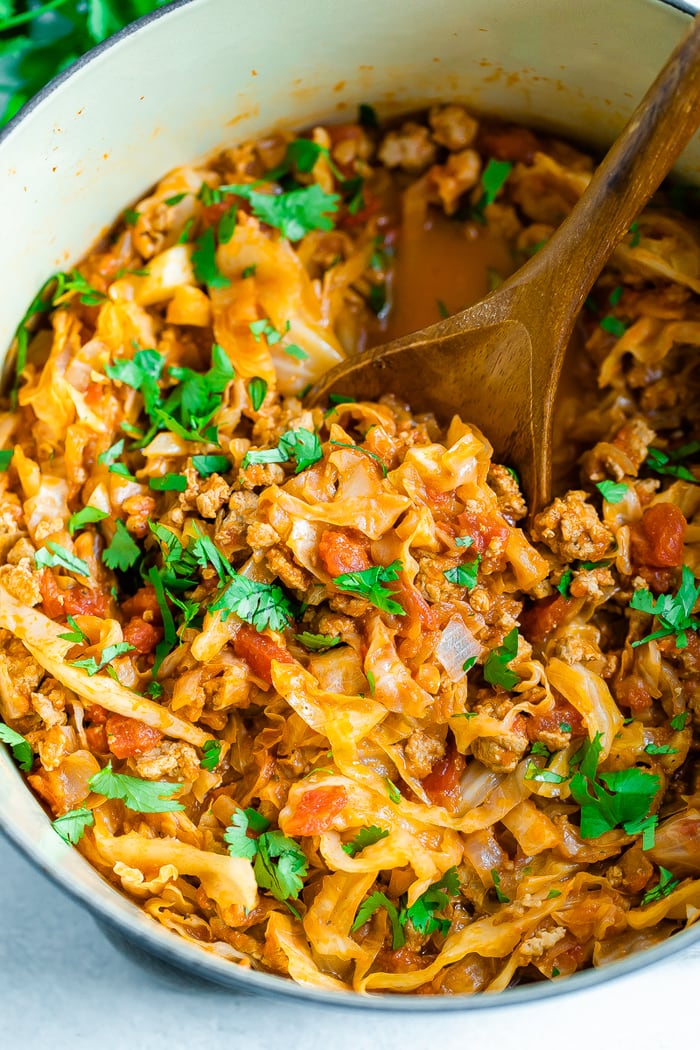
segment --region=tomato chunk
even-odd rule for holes
[[[135,649],[144,654],[154,651],[158,643],[163,636],[163,629],[145,621],[139,617],[133,617],[125,627],[123,632],[125,641],[134,646]]]
[[[477,554],[483,554],[488,547],[504,548],[510,535],[510,528],[506,523],[495,518],[486,516],[472,511],[465,511],[458,516],[458,521],[462,534],[472,538],[474,544],[468,549]]]
[[[559,594],[555,594],[534,602],[530,609],[524,612],[521,617],[522,632],[530,642],[543,642],[565,619],[572,605],[572,601]]]
[[[144,613],[148,612],[154,614],[154,619],[158,618],[158,622],[160,622],[160,611],[154,588],[151,586],[147,586],[141,588],[131,597],[124,601],[121,605],[121,611],[126,619],[138,616],[144,619]]]
[[[404,630],[416,622],[426,631],[436,630],[439,625],[439,614],[437,608],[430,606],[416,587],[408,583],[403,572],[399,578],[398,584],[399,588],[395,593],[395,597],[405,610],[408,624],[402,622],[400,629]]]
[[[293,836],[316,835],[330,828],[335,818],[347,804],[348,796],[346,789],[341,785],[329,785],[311,789],[303,794],[293,814],[285,823],[285,833]]]
[[[43,609],[46,615],[52,619],[59,619],[68,615],[92,615],[104,617],[108,609],[108,597],[100,591],[80,585],[76,585],[64,590],[59,587],[52,572],[46,568],[41,575],[39,582],[42,599]]]
[[[111,714],[107,719],[106,724],[107,743],[110,751],[115,757],[122,759],[145,753],[160,743],[163,735],[160,731],[139,720],[115,714]]]
[[[543,734],[553,734],[563,732],[562,725],[568,726],[573,737],[585,735],[586,731],[582,717],[578,710],[562,697],[555,695],[555,703],[548,712],[537,712],[526,719],[526,732],[530,741],[535,741],[542,738]]]
[[[645,682],[641,676],[632,674],[621,679],[616,685],[614,691],[617,702],[621,707],[629,709],[633,716],[653,706],[653,699]]]
[[[295,663],[294,659],[288,651],[266,635],[260,633],[254,628],[244,623],[238,632],[233,642],[234,652],[247,663],[255,675],[268,683],[271,683],[271,663],[275,661],[286,663]]]
[[[346,573],[366,570],[371,567],[368,550],[370,542],[362,534],[352,529],[328,529],[322,533],[319,544],[319,554],[326,571],[333,577]]]
[[[497,159],[504,161],[531,163],[536,152],[541,149],[540,140],[528,129],[516,125],[502,124],[484,125],[480,130],[478,138],[479,149]]]
[[[459,798],[461,776],[465,767],[465,760],[452,741],[443,757],[437,760],[431,771],[421,782],[424,789],[433,804],[442,806],[450,810],[454,809]]]
[[[641,520],[630,528],[631,555],[635,564],[661,568],[680,567],[683,562],[683,553],[687,524],[685,517],[680,509],[673,503],[658,503],[646,509]]]

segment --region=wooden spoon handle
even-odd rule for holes
[[[584,195],[547,243],[520,272],[523,278],[523,306],[527,311],[527,327],[533,328],[532,306],[527,310],[534,283],[539,285],[547,305],[546,325],[566,328],[566,320],[573,322],[601,269],[642,208],[660,184],[700,123],[700,18],[699,14],[636,109],[619,137],[597,169]],[[520,296],[516,293],[511,302],[511,316],[518,316]],[[513,284],[521,284],[517,274]]]

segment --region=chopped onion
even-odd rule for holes
[[[458,681],[465,676],[464,664],[469,658],[478,656],[481,652],[481,646],[475,637],[467,628],[460,617],[455,614],[444,628],[435,650],[435,655],[452,681]]]

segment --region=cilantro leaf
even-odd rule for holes
[[[294,635],[295,639],[305,646],[309,651],[318,652],[328,650],[342,643],[341,636],[329,636],[321,634],[315,634],[308,632],[303,632]]]
[[[103,553],[103,562],[109,569],[125,571],[132,567],[138,560],[141,555],[141,550],[132,538],[122,520],[117,520],[115,534],[110,544]]]
[[[628,327],[626,323],[620,319],[610,314],[603,317],[599,323],[601,328],[618,339],[622,338]]]
[[[101,651],[99,663],[94,657],[73,661],[72,665],[86,670],[88,676],[92,677],[109,664],[113,659],[130,651],[134,651],[135,647],[129,643],[125,642],[121,642],[107,646]]]
[[[85,525],[98,522],[110,516],[108,513],[88,505],[71,515],[68,522],[68,530],[72,537],[77,529],[82,529]]]
[[[249,184],[220,186],[220,192],[234,194],[249,201],[253,214],[267,224],[279,229],[283,236],[292,241],[297,241],[313,230],[332,230],[334,221],[329,217],[337,211],[339,196],[335,194],[328,194],[317,184],[281,194],[260,193]]]
[[[562,596],[566,598],[570,597],[570,586],[573,579],[573,572],[570,567],[563,572],[560,580],[557,585],[557,589]]]
[[[204,753],[200,763],[200,768],[204,769],[208,771],[213,771],[218,764],[220,760],[222,745],[221,741],[210,739],[204,742],[202,749]]]
[[[496,894],[497,900],[501,903],[505,904],[510,903],[510,898],[501,891],[501,878],[499,872],[495,868],[491,870],[491,874]]]
[[[247,452],[242,461],[241,468],[245,469],[251,464],[288,462],[292,458],[296,459],[297,464],[295,473],[299,473],[322,458],[322,449],[320,440],[317,434],[305,428],[286,431],[280,438],[278,445],[271,449],[254,450]]]
[[[37,568],[46,567],[60,567],[81,576],[90,577],[90,570],[88,564],[83,560],[74,556],[53,541],[47,541],[45,546],[39,549],[35,554],[35,563]]]
[[[362,127],[369,128],[375,128],[379,127],[379,120],[375,109],[370,105],[365,103],[361,103],[358,108],[358,122]]]
[[[220,597],[211,606],[211,611],[222,611],[222,619],[226,620],[230,614],[234,613],[260,631],[270,628],[276,631],[283,630],[292,619],[292,608],[289,600],[278,585],[254,581],[240,574],[235,574]]]
[[[246,834],[249,827],[250,813],[255,811],[245,810],[238,810],[233,814],[230,824],[224,834],[224,840],[228,847],[228,851],[230,855],[247,859],[252,861],[257,853],[257,841]]]
[[[13,755],[19,766],[23,771],[27,772],[31,771],[33,760],[33,752],[30,744],[23,736],[12,729],[7,725],[0,721],[0,739],[11,748]]]
[[[694,474],[680,461],[700,451],[700,442],[694,441],[677,449],[667,452],[654,448],[650,448],[644,465],[655,473],[666,476],[670,476],[696,484],[698,483]]]
[[[258,850],[254,864],[254,871],[257,883],[262,889],[268,889],[277,900],[285,901],[291,898],[296,899],[303,888],[303,877],[308,871],[308,861],[305,854],[298,844],[278,830],[262,833],[258,840]]]
[[[571,794],[581,808],[580,831],[582,838],[595,838],[621,825],[627,834],[637,834],[656,823],[656,817],[650,817],[649,811],[652,800],[658,790],[660,782],[659,777],[637,768],[599,774],[599,779],[595,780],[580,769],[570,780]]]
[[[5,471],[8,469],[11,462],[14,454],[14,450],[0,450],[0,471]]]
[[[215,473],[224,473],[230,469],[230,461],[226,456],[209,454],[210,455],[197,455],[192,457],[192,464],[201,477],[208,477]]]
[[[58,638],[69,641],[75,644],[83,644],[87,642],[88,638],[80,628],[72,615],[68,614],[67,621],[72,630],[58,635]]]
[[[149,487],[155,491],[171,491],[184,492],[187,488],[187,478],[183,475],[170,473],[160,476],[154,476],[149,479]]]
[[[111,761],[88,781],[91,790],[109,799],[121,799],[129,809],[137,812],[150,813],[180,811],[186,808],[181,804],[171,797],[182,789],[182,784],[172,783],[165,781],[149,781],[139,778],[113,772]]]
[[[670,725],[673,730],[677,732],[682,731],[685,727],[688,717],[688,711],[677,713],[670,721]]]
[[[679,879],[673,877],[672,873],[667,869],[659,865],[659,881],[656,886],[647,891],[642,898],[640,903],[642,906],[662,899],[669,895],[679,884]]]
[[[342,845],[343,851],[353,858],[357,853],[372,845],[388,836],[389,832],[375,825],[371,825],[360,829],[355,837],[349,842]]]
[[[94,815],[91,809],[83,808],[78,808],[64,814],[52,821],[52,827],[67,844],[77,844],[83,836],[85,829],[94,825]]]
[[[562,776],[551,770],[537,766],[533,761],[529,761],[524,777],[525,780],[546,783],[559,784],[565,781],[566,777]]]
[[[653,756],[658,755],[672,755],[678,753],[678,749],[674,748],[669,745],[657,745],[649,742],[644,749],[646,753]]]
[[[400,917],[403,926],[409,919],[417,932],[425,936],[437,931],[444,935],[448,932],[451,924],[448,919],[436,917],[436,913],[444,909],[449,903],[451,897],[459,895],[460,890],[456,867],[452,867],[445,872],[441,879],[429,887],[410,907],[403,909]]]
[[[194,243],[194,249],[192,255],[193,270],[197,281],[211,288],[224,288],[230,286],[230,280],[220,272],[216,260],[216,241],[213,227],[208,227]]]
[[[375,566],[368,569],[354,572],[344,573],[334,578],[333,583],[337,589],[365,598],[379,609],[395,615],[405,615],[405,611],[399,603],[393,600],[391,596],[393,592],[383,585],[396,580],[403,567],[400,561],[396,560],[387,567]]]
[[[384,781],[390,799],[393,803],[398,805],[401,801],[402,797],[398,788],[389,777],[384,777]]]
[[[392,929],[392,948],[396,950],[405,944],[405,936],[402,929],[397,908],[383,893],[377,891],[370,895],[359,907],[350,931],[355,932],[370,919],[373,914],[380,908],[384,908],[388,914]]]
[[[636,647],[650,640],[676,634],[676,649],[683,649],[688,645],[687,630],[697,630],[700,626],[700,619],[693,617],[693,609],[700,595],[700,586],[696,586],[693,571],[686,564],[682,568],[681,584],[676,595],[662,594],[655,601],[649,589],[636,590],[630,601],[630,608],[655,616],[661,625],[660,629],[632,643],[632,647]]]
[[[484,679],[492,685],[500,686],[507,690],[513,689],[520,679],[516,673],[509,669],[508,665],[517,656],[518,646],[518,630],[516,626],[504,637],[502,645],[491,651],[488,655],[484,665]]]
[[[629,485],[625,483],[617,483],[607,480],[596,484],[596,487],[607,502],[611,504],[618,504],[623,500],[629,490]]]
[[[484,213],[486,206],[493,203],[509,176],[513,168],[513,164],[509,161],[501,161],[491,157],[483,170],[481,178],[482,195],[472,211],[472,217],[483,224],[484,218]]]
[[[268,390],[268,385],[266,380],[256,376],[251,378],[248,384],[248,393],[253,410],[258,412],[264,401]]]
[[[478,570],[481,560],[481,555],[477,555],[475,559],[471,562],[461,564],[453,568],[444,571],[444,575],[448,582],[465,587],[470,590],[476,585],[477,581]]]

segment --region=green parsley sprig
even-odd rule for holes
[[[271,823],[254,809],[238,810],[224,834],[224,839],[231,855],[253,861],[253,868],[257,883],[261,888],[266,889],[279,901],[287,902],[291,899],[297,899],[304,885],[303,880],[308,871],[308,859],[296,841],[287,837],[279,830],[268,830]],[[249,831],[258,836],[252,838]],[[289,906],[295,915],[297,911]]]
[[[402,606],[391,597],[393,593],[389,588],[383,585],[397,580],[403,568],[401,561],[397,560],[385,567],[376,566],[363,570],[341,574],[332,580],[336,588],[366,599],[378,608],[391,614],[403,616],[405,612]]]
[[[122,800],[127,807],[135,812],[150,813],[182,811],[185,807],[171,797],[182,789],[182,784],[159,781],[149,781],[123,774],[113,773],[111,761],[88,781],[90,790],[107,798]]]
[[[700,618],[693,617],[693,609],[700,596],[700,586],[696,586],[694,574],[688,566],[684,565],[679,589],[675,595],[662,594],[656,600],[648,589],[637,590],[631,598],[629,607],[656,617],[661,626],[655,631],[632,643],[633,648],[655,639],[675,635],[675,644],[678,649],[686,648],[688,642],[687,631],[700,629]]]

